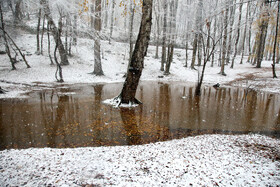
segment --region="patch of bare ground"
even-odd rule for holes
[[[272,71],[271,68],[266,67],[264,68],[260,68],[259,70],[252,73],[242,73],[238,74],[239,76],[239,78],[237,78],[225,84],[225,85],[230,86],[240,86],[244,87],[251,88],[253,87],[254,90],[261,90],[265,88],[272,88],[276,86],[279,79],[273,79],[272,76],[272,72],[271,75],[266,72],[268,72]]]
[[[278,148],[274,146],[272,148],[271,146],[257,143],[241,142],[236,141],[235,144],[243,148],[242,151],[248,153],[252,152],[257,153],[265,158],[272,160],[273,162],[278,161],[279,163],[280,159],[280,148],[279,150],[280,145],[279,144]]]

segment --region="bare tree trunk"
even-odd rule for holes
[[[155,13],[156,19],[155,17],[157,26],[156,32],[157,36],[156,41],[156,51],[155,58],[158,59],[159,57],[159,53],[160,37],[160,17],[161,19],[160,14],[160,7],[161,6],[157,5],[158,10],[157,11],[153,11],[158,13]],[[158,1],[157,2],[158,4]]]
[[[113,1],[112,4],[112,9],[111,18],[110,33],[109,44],[111,44],[112,34],[113,34],[114,20],[115,5],[115,1]]]
[[[261,20],[259,26],[259,39],[260,39],[257,44],[256,56],[257,66],[255,67],[260,68],[261,68],[261,64],[263,59],[265,45],[266,41],[267,31],[269,21],[268,16],[269,14],[267,9],[268,7],[269,2],[265,0],[264,0],[262,9],[260,17]]]
[[[243,0],[241,0],[239,10],[239,16],[237,28],[237,34],[235,43],[234,54],[232,60],[231,68],[235,67],[234,66],[234,62],[237,54],[238,47],[238,44],[240,36],[240,29],[242,14]]]
[[[48,22],[47,25],[47,30],[48,44],[48,53],[51,63],[50,65],[54,65],[51,55],[50,48],[50,26]]]
[[[41,50],[40,54],[43,55],[43,42],[45,27],[45,14],[43,17],[42,33],[41,34]]]
[[[37,32],[36,38],[37,40],[37,47],[36,54],[39,55],[40,53],[40,32],[41,18],[41,7],[39,10],[38,17]]]
[[[241,59],[240,64],[243,64],[243,60],[245,51],[244,47],[245,49],[245,43],[247,34],[248,20],[249,13],[250,7],[250,2],[248,2],[247,7],[246,16],[245,27],[243,35],[242,43],[241,48]]]
[[[229,6],[229,0],[226,0],[226,8],[224,18],[224,28],[223,45],[222,57],[221,62],[221,69],[220,74],[226,76],[225,69],[226,58],[227,39],[228,31],[227,33],[228,23],[228,15],[229,9],[228,4]]]
[[[198,33],[195,33],[193,44],[193,52],[192,56],[191,69],[195,69],[195,63],[197,51],[198,37]]]
[[[76,46],[77,44],[77,15],[74,15],[74,19],[73,30],[73,36],[72,34],[73,41],[73,45]]]
[[[12,58],[9,45],[5,32],[5,26],[4,22],[2,8],[0,4],[0,8],[1,24],[2,36],[4,40],[5,44],[5,49],[8,56],[10,60],[12,68],[12,70],[16,70],[15,64],[16,62],[16,60]]]
[[[102,68],[101,59],[101,53],[100,44],[101,46],[100,40],[101,24],[102,24],[101,17],[101,0],[95,0],[95,12],[94,27],[96,35],[95,37],[94,46],[94,58],[95,62],[94,65],[94,69],[93,74],[100,76],[104,75]]]
[[[213,39],[214,42],[216,39],[217,24],[217,16],[215,16],[214,31],[213,36],[214,34]],[[211,63],[211,67],[214,67],[215,56],[215,52],[212,53]]]
[[[67,55],[67,51],[66,51],[62,42],[59,34],[57,33],[59,32],[58,29],[55,24],[51,15],[51,13],[47,0],[41,0],[41,3],[43,6],[46,17],[50,25],[50,31],[51,31],[55,41],[58,47],[59,55],[60,53],[61,64],[64,65],[69,65],[69,63]]]
[[[186,54],[185,59],[186,57],[185,62],[185,63],[184,67],[188,67],[188,52],[189,48],[188,41],[189,43],[188,39],[189,41],[189,35],[187,32],[186,37],[186,45],[185,50]]]
[[[130,46],[129,57],[129,61],[131,60],[133,51],[133,31],[134,17],[135,5],[131,5],[134,4],[134,1],[130,0],[130,13],[131,11],[130,20],[130,24],[129,39]]]
[[[171,40],[168,48],[168,56],[167,60],[166,67],[164,74],[167,75],[171,74],[170,73],[170,70],[171,64],[173,60],[174,50],[174,46],[176,38],[176,19],[178,4],[178,0],[174,0],[176,1],[171,1],[170,10],[171,13],[170,28],[171,31],[170,36],[171,34],[170,38]]]
[[[193,44],[193,53],[192,58],[191,69],[196,69],[194,68],[196,59],[196,53],[198,56],[198,65],[201,65],[201,46],[202,48],[201,40],[202,34],[201,36],[202,28],[202,17],[203,1],[201,0],[199,0],[198,3],[196,10],[195,26],[195,34]]]
[[[16,23],[20,21],[22,19],[23,15],[22,16],[21,6],[22,0],[17,0],[15,7],[15,21]]]
[[[278,8],[277,15],[276,26],[275,37],[274,41],[273,54],[273,61],[272,68],[273,78],[277,78],[275,67],[276,63],[276,50],[277,46],[278,34],[279,18],[280,10],[280,1],[278,1]]]
[[[152,20],[153,0],[143,0],[142,14],[142,18],[141,23],[139,34],[136,42],[131,61],[130,61],[126,79],[121,93],[118,98],[120,104],[123,103],[127,103],[125,104],[132,103],[140,103],[135,97],[137,88],[139,83],[142,72],[144,65],[144,57],[146,56],[147,50],[149,43],[151,30]]]
[[[229,33],[228,40],[228,46],[226,58],[225,64],[229,64],[230,57],[232,53],[232,39],[233,29],[235,14],[236,4],[236,0],[230,0],[230,4],[228,8],[229,9],[228,11],[230,12],[230,16],[228,21],[227,22],[227,23],[230,22],[229,25],[229,31],[228,35]]]
[[[56,53],[57,53],[58,46],[59,42],[56,42],[56,44],[54,52],[54,59],[56,63],[57,67],[56,74],[55,72],[55,77],[58,83],[59,82],[64,82],[62,74],[62,68],[60,63],[58,62]],[[58,24],[58,30],[57,35],[59,35],[55,38],[59,39],[61,37],[62,29],[62,17],[60,16]],[[59,73],[59,78],[57,77],[57,73]]]
[[[168,5],[167,0],[164,0],[163,7],[164,5],[164,9],[165,15],[164,13],[163,33],[162,54],[161,65],[161,69],[159,70],[164,71],[164,66],[166,62],[166,39],[167,23],[167,9]]]

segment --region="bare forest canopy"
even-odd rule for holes
[[[221,67],[221,74],[225,76],[224,65],[230,65],[233,69],[235,63],[251,63],[260,69],[263,60],[273,60],[273,69],[280,60],[279,45],[279,31],[278,27],[279,17],[279,1],[273,0],[153,0],[152,29],[149,43],[157,47],[155,58],[161,59],[161,70],[168,76],[172,60],[174,47],[193,51],[190,58],[186,52],[185,66],[194,69],[196,65],[202,66],[208,62],[213,66],[217,65]],[[130,44],[129,56],[132,57],[133,46],[136,41],[142,17],[143,0],[19,0],[1,0],[1,6],[3,14],[1,30],[13,24],[37,33],[37,54],[42,54],[39,34],[48,33],[48,37],[56,43],[55,50],[60,54],[57,58],[49,48],[49,56],[53,64],[53,58],[58,65],[69,65],[67,56],[71,55],[71,47],[77,45],[78,37],[88,37],[94,40],[95,68],[92,74],[103,75],[102,66],[100,55],[102,48],[100,40],[123,42]],[[6,43],[6,49],[10,54],[10,60],[15,70],[13,54],[18,52],[14,49],[12,40],[5,31],[1,32]],[[236,59],[237,55],[241,56],[241,60]],[[63,81],[61,76],[58,81]],[[66,38],[62,41],[61,37]]]

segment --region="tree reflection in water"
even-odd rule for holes
[[[115,145],[133,145],[185,137],[190,135],[220,133],[226,134],[259,133],[280,137],[280,96],[276,94],[260,93],[239,88],[223,88],[215,89],[211,87],[204,87],[200,97],[194,96],[194,87],[178,83],[171,84],[161,83],[146,83],[140,85],[137,96],[144,104],[135,108],[114,108],[102,103],[106,98],[111,98],[119,92],[121,84],[96,85],[92,86],[86,85],[71,89],[48,90],[31,93],[30,98],[24,99],[9,99],[0,101],[0,149],[11,148],[46,147],[69,147]]]

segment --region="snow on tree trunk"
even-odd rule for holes
[[[147,50],[149,44],[151,29],[152,22],[152,18],[153,0],[143,0],[142,15],[140,29],[133,53],[131,61],[129,62],[129,66],[126,79],[124,83],[122,91],[118,98],[119,98],[119,100],[120,104],[124,104],[135,103],[139,104],[140,102],[135,98],[136,92],[140,79],[144,65],[144,57],[146,56]]]
[[[100,76],[104,75],[102,68],[101,59],[101,52],[100,45],[101,45],[100,41],[101,23],[101,0],[95,0],[95,14],[94,25],[95,33],[94,50],[94,61],[95,61],[94,65],[94,69],[93,74]]]

